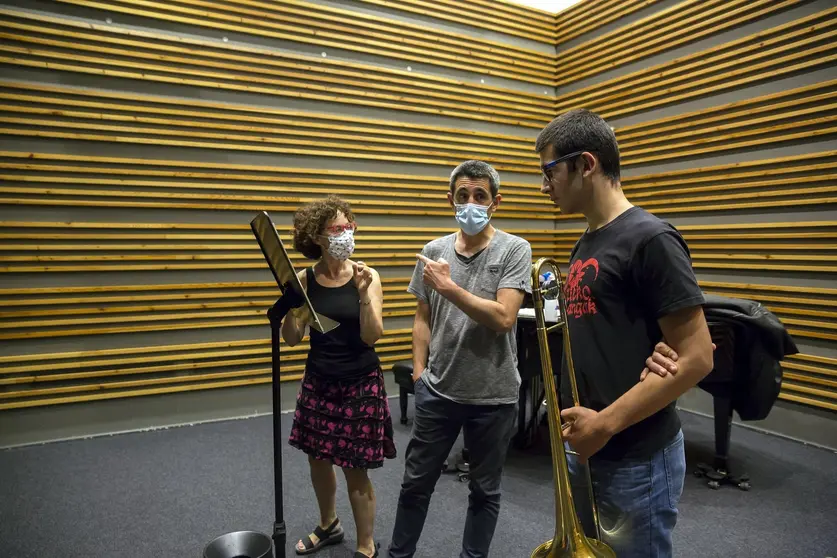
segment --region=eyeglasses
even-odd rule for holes
[[[585,151],[577,151],[565,155],[558,158],[541,166],[542,176],[545,181],[550,182],[552,178],[550,172],[553,167],[559,163],[573,158],[581,155]]]
[[[357,224],[354,222],[350,222],[343,225],[335,225],[325,228],[325,233],[329,235],[339,235],[346,231],[355,231],[357,228]]]

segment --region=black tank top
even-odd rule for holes
[[[360,334],[360,311],[359,294],[352,278],[341,287],[325,287],[316,282],[313,268],[309,267],[306,271],[307,284],[306,288],[308,296],[316,312],[337,321],[340,325],[332,331],[324,334],[309,327],[310,347],[306,363],[306,371],[321,377],[338,378],[356,377],[368,374],[380,366],[380,362],[374,348],[363,341]]]

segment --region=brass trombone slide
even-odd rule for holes
[[[557,261],[550,258],[541,258],[532,266],[532,285],[535,320],[546,399],[555,490],[555,529],[553,538],[537,547],[530,558],[615,558],[615,552],[601,540],[598,515],[588,469],[588,486],[596,531],[599,539],[586,536],[576,511],[571,488],[568,463],[563,440],[559,406],[548,343],[548,332],[557,327],[564,327],[563,336],[564,357],[566,358],[574,404],[579,406],[579,398],[572,356],[569,331],[565,321],[567,314],[563,283]],[[559,316],[557,324],[548,328],[545,319],[544,305],[545,295],[553,295],[558,301]],[[550,271],[554,277],[554,285],[549,282],[541,287],[540,278],[544,271]]]

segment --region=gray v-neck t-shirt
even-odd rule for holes
[[[493,405],[517,403],[520,381],[517,365],[516,326],[506,333],[499,333],[484,325],[479,324],[450,301],[424,285],[422,278],[424,264],[419,261],[415,267],[408,291],[430,306],[430,341],[428,363],[422,377],[425,384],[437,394],[459,403]],[[531,247],[527,240],[495,229],[495,234],[485,249],[474,257],[463,261],[455,252],[456,233],[429,242],[420,253],[435,261],[442,257],[450,264],[452,281],[471,293],[484,299],[495,300],[499,289],[509,288],[531,293],[531,276],[532,256]]]

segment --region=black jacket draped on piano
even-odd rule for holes
[[[742,420],[760,420],[766,417],[778,396],[781,387],[782,375],[781,360],[786,356],[798,353],[797,346],[781,321],[761,304],[756,301],[710,295],[705,295],[704,312],[715,342],[718,347],[715,357],[715,369],[701,382],[700,387],[714,395],[720,395],[719,390],[723,390],[732,397],[733,407]]]

